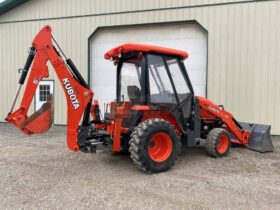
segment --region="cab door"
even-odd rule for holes
[[[186,71],[183,65],[179,59],[170,57],[165,57],[166,64],[170,73],[170,77],[174,84],[178,98],[178,104],[177,109],[182,111],[183,116],[184,120],[189,118],[191,114],[191,110],[193,95],[193,91],[192,86],[189,79]]]
[[[193,95],[193,91],[191,85],[189,87],[188,78],[181,66],[180,61],[177,57],[168,56],[153,54],[147,54],[147,65],[149,74],[148,78],[149,94],[149,103],[155,105],[168,109],[170,112],[178,114],[178,110],[181,115],[181,117],[185,119],[189,119],[191,112],[191,107]]]

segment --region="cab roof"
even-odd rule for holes
[[[188,54],[187,52],[174,49],[156,46],[143,44],[133,43],[126,43],[113,48],[105,53],[104,57],[106,58],[104,59],[111,59],[115,60],[119,55],[119,53],[126,53],[134,51],[139,52],[151,52],[163,54],[168,55],[173,55],[178,56],[182,59],[184,59],[188,58]]]

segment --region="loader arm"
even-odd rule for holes
[[[44,26],[33,40],[30,52],[19,81],[19,88],[12,106],[11,110],[6,119],[17,127],[23,132],[30,135],[36,133],[41,133],[47,131],[50,126],[48,122],[51,118],[50,116],[51,112],[49,109],[52,106],[50,101],[47,102],[46,108],[41,110],[39,114],[30,116],[27,115],[29,109],[37,87],[40,81],[44,78],[48,78],[49,74],[47,64],[48,61],[53,67],[63,88],[67,102],[67,144],[70,149],[77,152],[79,148],[77,141],[78,133],[78,127],[83,115],[84,115],[82,123],[85,127],[89,122],[90,109],[93,93],[89,88],[87,84],[79,73],[71,60],[66,58],[65,62],[53,44],[52,39],[58,47],[60,49],[53,37],[51,33],[51,26]],[[20,91],[21,86],[24,84],[29,68],[30,72],[27,82],[22,100],[20,106],[17,110],[13,111],[14,106]]]
[[[226,124],[228,130],[233,134],[234,134],[237,139],[234,141],[233,139],[232,141],[239,144],[246,146],[249,144],[249,139],[251,134],[252,133],[248,131],[243,129],[242,127],[234,118],[230,113],[222,109],[217,105],[211,101],[207,99],[202,97],[197,96],[195,97],[199,99],[199,105],[201,108],[201,112],[200,114],[202,118],[207,118],[212,117],[220,119],[224,124]]]

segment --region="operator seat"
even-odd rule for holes
[[[136,86],[127,86],[127,92],[129,99],[132,103],[140,103],[141,97],[141,90]]]

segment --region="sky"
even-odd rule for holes
[[[0,4],[1,3],[5,0],[0,0]]]

